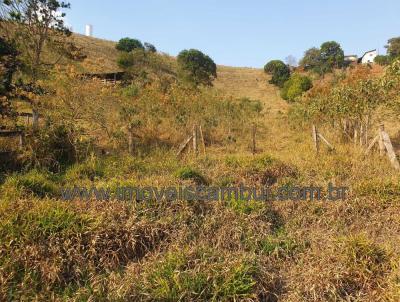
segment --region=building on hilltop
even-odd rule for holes
[[[367,64],[373,63],[377,55],[378,57],[378,53],[377,49],[373,49],[375,50],[372,50],[365,52],[363,56],[358,59],[358,63]]]

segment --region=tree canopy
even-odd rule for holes
[[[194,49],[180,51],[178,55],[177,60],[179,67],[179,75],[183,80],[191,83],[196,86],[201,85],[211,86],[213,81],[217,76],[217,69],[216,65],[212,59],[207,55],[198,50]]]
[[[120,39],[116,46],[116,49],[120,51],[129,52],[130,52],[135,49],[144,49],[144,47],[141,41],[127,37],[125,38]]]
[[[306,70],[314,72],[320,75],[330,72],[336,68],[340,68],[344,66],[344,53],[339,43],[333,41],[329,41],[322,44],[320,48],[315,47],[308,49],[305,53],[303,58],[300,63],[300,66]]]
[[[279,60],[273,60],[269,62],[264,66],[264,71],[268,74],[272,75],[272,79],[268,82],[275,85],[279,87],[283,87],[284,83],[290,78],[290,69],[283,61]]]
[[[312,88],[312,82],[310,78],[306,76],[303,76],[299,74],[293,74],[288,81],[286,81],[281,91],[281,95],[283,99],[289,101],[289,102],[293,102],[305,92]]]
[[[400,57],[400,37],[396,37],[388,40],[388,44],[384,47],[387,49],[387,53],[391,58],[395,58]]]

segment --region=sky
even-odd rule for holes
[[[319,47],[323,42],[334,40],[341,44],[345,54],[356,54],[360,56],[366,51],[377,48],[380,54],[386,54],[384,46],[389,38],[400,36],[400,0],[375,1],[371,0],[334,0],[330,1],[312,0],[246,0],[115,0],[111,1],[85,0],[70,0],[71,10],[66,11],[68,23],[72,26],[74,32],[84,33],[86,24],[93,24],[93,35],[98,38],[116,41],[124,37],[130,37],[154,44],[158,50],[176,56],[181,50],[193,48],[198,49],[210,56],[217,64],[232,66],[263,67],[270,59],[284,59],[290,55],[300,59],[306,50],[314,46]]]

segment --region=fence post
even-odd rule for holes
[[[133,154],[133,130],[131,126],[129,126],[128,129],[128,152],[129,154]]]
[[[384,156],[385,154],[385,146],[383,140],[382,134],[385,130],[384,124],[381,124],[379,127],[379,148],[380,156]]]
[[[37,109],[33,108],[35,109],[32,109],[32,126],[34,131],[37,131],[39,127],[39,114],[37,110]]]
[[[256,152],[256,127],[255,123],[253,123],[252,130],[252,152],[254,156]]]
[[[396,170],[400,170],[400,164],[398,160],[392,144],[389,136],[387,132],[383,131],[381,131],[381,135],[384,147],[386,148],[387,154],[390,161],[392,165]]]
[[[198,154],[198,136],[197,125],[194,125],[193,128],[193,150],[196,157]]]
[[[313,123],[312,128],[312,132],[314,144],[315,149],[318,154],[319,151],[319,143],[318,132],[317,128]]]
[[[199,127],[200,137],[202,144],[203,152],[205,156],[206,153],[206,149],[205,142],[202,129],[202,128],[201,124]]]
[[[21,130],[19,137],[19,145],[20,149],[22,149],[24,145],[24,134]]]

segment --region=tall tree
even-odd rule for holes
[[[344,65],[344,53],[339,43],[333,41],[329,41],[322,44],[320,48],[313,47],[306,51],[303,58],[299,64],[306,70],[310,70],[320,75],[330,72],[336,68],[342,68]]]
[[[387,54],[392,58],[396,58],[400,56],[400,37],[396,37],[388,40],[388,44],[384,47],[387,49]]]
[[[22,63],[24,75],[27,83],[22,86],[23,90],[28,87],[28,93],[39,93],[43,90],[38,87],[38,80],[45,77],[53,66],[59,62],[62,57],[67,57],[73,59],[82,59],[84,58],[77,47],[73,43],[67,39],[71,34],[70,30],[66,26],[64,22],[65,13],[62,11],[69,8],[71,4],[56,0],[5,0],[1,2],[0,11],[0,16],[3,22],[0,22],[0,29],[1,33],[8,41],[12,41],[15,45],[20,54],[19,57]],[[39,104],[35,99],[30,99],[32,106],[34,116],[33,120],[34,128],[37,128]]]
[[[344,60],[344,52],[341,47],[340,44],[334,41],[329,41],[322,44],[320,49],[321,53],[321,58],[324,65],[326,65],[326,69],[330,71],[335,68],[340,68],[343,66]]]
[[[307,71],[312,71],[317,73],[320,74],[321,58],[321,52],[319,48],[314,47],[309,49],[305,52],[304,56],[300,62],[300,66],[304,68]]]
[[[17,54],[15,47],[0,37],[0,116],[3,118],[10,116],[12,111],[10,102],[9,95],[13,89],[12,82],[13,76],[16,70],[18,65]]]

